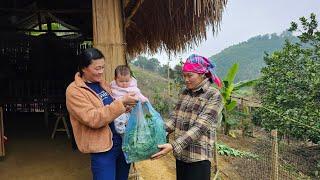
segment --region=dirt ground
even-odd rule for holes
[[[90,164],[90,159],[89,155],[72,150],[70,141],[64,133],[58,133],[54,139],[50,139],[50,133],[44,125],[42,118],[38,115],[24,117],[15,117],[5,122],[6,128],[6,134],[8,137],[8,141],[6,144],[6,157],[0,161],[0,180],[19,180],[38,179],[49,180],[53,179],[80,180],[84,180],[91,179]],[[146,160],[141,162],[137,162],[136,166],[141,179],[146,180],[175,180],[175,161],[171,153],[162,158],[157,160]],[[220,157],[218,159],[221,179],[241,179],[237,171],[232,165],[234,159],[231,157]],[[218,139],[228,145],[243,150],[249,150],[255,139],[245,138],[238,138],[234,139],[226,136],[220,135]]]
[[[32,115],[28,115],[25,117],[9,117],[5,120],[6,136],[8,137],[8,141],[5,146],[6,150],[6,157],[0,161],[0,179],[3,180],[19,179],[23,180],[46,179],[71,179],[83,180],[91,178],[90,171],[90,161],[89,156],[72,150],[70,140],[68,140],[66,134],[62,133],[58,133],[54,140],[50,138],[50,134],[45,127],[44,122],[39,114]]]
[[[144,180],[174,180],[176,179],[175,170],[175,162],[173,157],[172,154],[170,154],[160,159],[154,160],[148,160],[136,163],[136,166],[140,176]]]
[[[70,143],[65,134],[60,134],[53,140],[48,137],[41,137],[34,135],[25,134],[25,136],[15,137],[11,136],[6,146],[6,157],[0,163],[0,179],[3,180],[26,180],[40,179],[49,180],[59,179],[74,180],[82,180],[91,179],[90,164],[89,155],[83,154],[77,151],[72,151]],[[176,179],[175,174],[175,162],[173,157],[171,154],[157,160],[147,160],[136,163],[136,167],[142,180],[172,180]],[[220,161],[225,167],[224,161]]]
[[[66,133],[58,132],[54,139],[50,139],[51,131],[46,128],[41,114],[29,114],[25,116],[21,114],[19,117],[13,116],[7,116],[5,122],[6,136],[8,137],[8,141],[5,146],[6,150],[6,156],[0,162],[0,180],[35,180],[33,179],[54,180],[58,179],[65,180],[86,180],[91,179],[90,163],[90,159],[89,155],[72,150],[71,141],[67,138]],[[175,162],[172,155],[168,155],[158,160],[148,160],[136,163],[138,173],[143,180],[175,180]],[[53,125],[52,121],[49,125]]]

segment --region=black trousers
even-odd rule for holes
[[[190,163],[186,163],[182,161],[176,160],[176,172],[177,180],[210,180],[211,170],[211,162],[208,160],[201,161],[197,162]]]

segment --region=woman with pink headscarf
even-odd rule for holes
[[[223,107],[222,98],[218,88],[222,87],[221,80],[215,75],[214,70],[215,67],[207,58],[197,55],[192,54],[185,62],[182,69],[185,82],[185,87],[180,96],[174,110],[171,115],[170,120],[166,122],[166,129],[168,133],[174,132],[174,138],[172,142],[165,144],[159,146],[160,151],[152,156],[151,159],[156,159],[161,157],[172,151],[176,159],[176,168],[177,180],[210,180],[211,169],[211,165],[210,161],[213,157],[214,143],[214,138],[216,131],[216,125]]]

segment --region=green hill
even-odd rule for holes
[[[142,93],[149,99],[153,106],[162,116],[163,117],[167,118],[173,107],[173,106],[176,102],[179,90],[175,89],[171,89],[170,95],[169,96],[168,89],[168,84],[169,86],[168,80],[162,77],[156,72],[152,72],[148,70],[144,70],[141,68],[134,66],[130,66],[138,82],[138,86],[141,90]]]
[[[168,84],[168,80],[160,76],[158,73],[152,72],[148,70],[142,70],[144,69],[131,65],[133,66],[130,66],[137,80],[139,88],[141,89],[142,93],[152,101],[155,95],[155,94],[159,93],[160,94],[166,94],[167,92]]]
[[[246,80],[255,79],[259,76],[261,68],[265,65],[263,59],[265,53],[271,53],[277,50],[281,49],[286,39],[292,42],[296,42],[298,41],[297,37],[293,36],[290,32],[283,32],[281,35],[273,34],[260,35],[249,39],[249,40],[240,43],[236,45],[231,46],[225,49],[219,53],[210,57],[217,66],[217,73],[220,77],[224,77],[230,67],[235,63],[239,63],[239,71],[236,78],[235,82]]]

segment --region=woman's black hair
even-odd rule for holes
[[[95,48],[87,48],[80,54],[79,55],[79,59],[78,70],[81,77],[83,74],[82,69],[88,67],[92,62],[92,60],[96,60],[99,59],[104,58],[104,56],[101,51]]]

